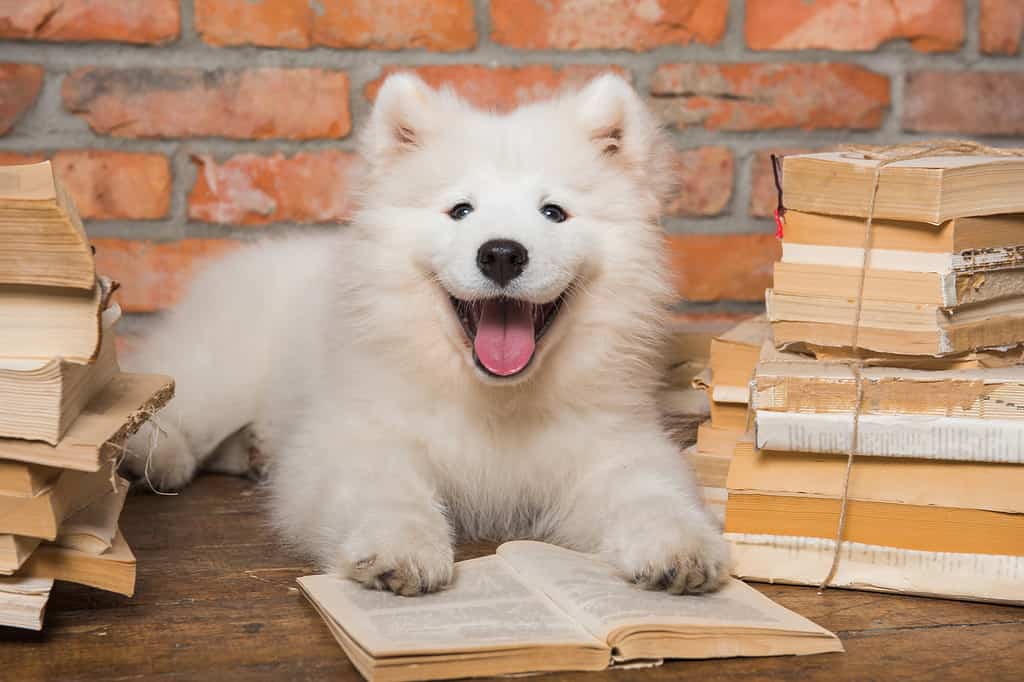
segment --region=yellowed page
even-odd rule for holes
[[[829,637],[830,633],[819,626],[773,602],[742,582],[731,578],[718,592],[701,595],[670,595],[664,592],[646,590],[625,580],[614,567],[595,557],[544,543],[521,541],[507,543],[498,548],[498,554],[529,581],[544,590],[555,603],[601,640],[609,641],[616,630],[626,627],[639,629],[645,625],[662,629],[692,626],[696,635],[712,630],[727,636],[741,635],[745,632],[772,632]]]
[[[421,654],[439,654],[574,645],[586,648],[607,650],[606,646],[572,620],[540,591],[526,584],[509,565],[497,555],[457,563],[454,584],[447,590],[414,598],[398,596],[388,592],[369,590],[354,582],[331,575],[306,576],[298,580],[308,597],[374,659]]]

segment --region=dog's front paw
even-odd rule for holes
[[[167,424],[159,426],[148,422],[128,440],[120,468],[120,472],[136,480],[139,487],[157,492],[166,492],[180,490],[194,477],[197,469],[197,461],[184,434],[176,428]]]
[[[447,533],[439,534],[430,530],[411,527],[395,533],[373,533],[374,539],[357,537],[343,549],[339,569],[341,574],[362,584],[369,589],[386,590],[405,596],[411,596],[437,591],[447,586],[452,580],[454,568],[454,553]]]
[[[647,589],[665,590],[673,594],[713,592],[724,583],[729,574],[728,544],[719,532],[703,521],[676,522],[665,528],[638,530],[620,554],[620,565],[628,578]]]

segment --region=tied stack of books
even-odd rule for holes
[[[774,340],[763,347],[752,385],[755,430],[737,443],[729,474],[726,530],[734,548],[735,574],[747,579],[835,586],[975,600],[1024,603],[1024,369],[1019,363],[1024,335],[1024,158],[994,155],[939,155],[885,163],[880,170],[870,233],[867,219],[878,157],[833,153],[786,157],[782,166],[786,209],[783,252],[767,302]],[[858,298],[862,302],[858,342],[852,344]],[[861,279],[866,245],[868,265]]]
[[[686,453],[693,465],[708,507],[720,520],[724,519],[726,500],[726,480],[736,443],[747,430],[749,387],[762,345],[771,331],[764,315],[746,320],[711,340],[709,366],[692,379],[693,386],[706,394],[710,400],[710,419],[702,422],[698,428],[696,445],[689,448]]]
[[[134,593],[135,558],[117,527],[128,484],[117,476],[116,465],[126,439],[173,395],[173,381],[167,376],[120,373],[115,351],[115,328],[121,309],[110,298],[117,285],[96,274],[92,252],[77,213],[48,163],[0,167],[0,625],[40,630],[44,610],[54,579],[75,582],[127,595]]]

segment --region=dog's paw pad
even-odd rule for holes
[[[370,589],[384,590],[405,596],[411,596],[437,591],[447,586],[452,579],[454,568],[451,549],[447,547],[447,551],[432,551],[424,549],[403,554],[385,556],[380,553],[357,560],[343,574]]]

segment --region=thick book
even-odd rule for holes
[[[946,155],[893,162],[881,167],[873,214],[875,218],[923,222],[938,225],[953,218],[1024,212],[1024,158],[980,155]],[[881,162],[854,152],[831,152],[784,156],[782,182],[785,207],[812,213],[867,217],[876,170]]]
[[[42,629],[45,610],[53,584],[53,580],[42,578],[0,577],[0,626],[19,628],[38,631]]]
[[[152,374],[118,373],[89,403],[56,445],[13,439],[0,439],[0,459],[82,471],[97,471],[109,460],[123,453],[123,442],[172,398],[174,390],[174,382],[170,377]]]
[[[16,575],[20,577],[44,578],[80,584],[128,596],[133,596],[136,582],[136,558],[119,530],[114,539],[111,549],[100,555],[47,543],[40,545],[31,555]]]
[[[941,264],[921,265],[913,270],[906,270],[876,267],[874,258],[861,284],[861,265],[840,266],[829,264],[793,262],[785,257],[774,265],[773,292],[777,295],[815,297],[819,295],[855,299],[861,294],[865,301],[887,301],[929,305],[947,308],[984,303],[1003,298],[1024,297],[1024,268],[1019,267],[1021,254],[1014,252],[1006,255],[1007,264],[981,268],[972,265],[963,267],[953,265],[945,269]]]
[[[32,359],[48,361],[59,357],[66,363],[87,364],[94,360],[99,350],[102,331],[102,311],[107,308],[111,293],[117,288],[109,279],[99,277],[92,289],[51,288],[16,285],[0,285],[0,361]]]
[[[1017,296],[952,308],[945,308],[941,305],[866,298],[862,301],[858,342],[860,348],[879,353],[938,356],[956,355],[981,349],[1014,347],[1024,338],[1024,297]],[[849,349],[856,313],[856,297],[824,295],[794,295],[767,290],[766,299],[767,312],[777,346],[791,351],[823,346]]]
[[[984,253],[993,250],[999,251],[1024,244],[1024,213],[1017,214],[961,217],[946,221],[937,226],[928,223],[879,219],[872,221],[871,239],[872,261],[885,263],[890,261],[950,263],[953,256],[971,252]],[[783,252],[791,251],[791,256],[802,254],[831,254],[848,262],[852,261],[858,265],[862,262],[865,237],[865,218],[811,213],[787,209],[784,215],[784,235]]]
[[[861,544],[939,553],[977,554],[1024,557],[1024,514],[965,508],[905,504],[848,499],[843,539]],[[841,499],[783,494],[772,495],[759,492],[741,492],[730,490],[726,513],[725,532],[749,535],[775,535],[834,539],[839,523]]]
[[[770,336],[770,327],[764,314],[745,321],[712,340],[710,349],[711,385],[711,399],[716,402],[746,403],[748,390],[747,386],[759,357],[760,350],[764,340]]]
[[[116,480],[112,461],[96,472],[64,471],[50,488],[31,498],[17,497],[0,497],[0,534],[10,534],[50,540],[56,539],[62,522],[76,512],[95,502],[114,489]]]
[[[889,367],[864,367],[859,374],[862,401],[859,407],[861,414],[922,415],[1008,420],[1024,420],[1024,366],[1000,368],[959,369],[930,371]],[[754,410],[764,411],[818,413],[853,413],[857,407],[858,383],[851,367],[842,363],[824,362],[798,355],[778,352],[766,346],[754,378],[752,394]]]
[[[115,304],[103,311],[103,332],[99,350],[94,361],[88,364],[69,363],[57,357],[48,360],[0,359],[0,434],[0,438],[20,438],[28,440],[40,440],[55,446],[86,405],[112,378],[118,371],[115,343],[115,327],[121,309]]]
[[[1024,514],[1024,467],[1014,464],[925,460],[921,459],[860,457],[855,460],[847,491],[848,499],[920,506],[984,510],[1014,514]],[[727,480],[727,488],[734,493],[755,493],[832,498],[842,498],[846,456],[755,449],[752,439],[746,437],[737,442]]]
[[[920,551],[843,541],[840,548],[840,561],[829,586],[867,591],[1019,605],[1024,604],[1024,557],[996,555]],[[727,533],[732,548],[733,574],[745,580],[816,586],[829,574],[835,551],[835,540],[812,537]]]
[[[775,603],[743,583],[732,579],[717,593],[695,596],[674,596],[646,590],[626,582],[612,566],[591,556],[537,542],[510,542],[499,547],[496,555],[457,563],[454,585],[444,591],[411,599],[383,592],[369,591],[353,582],[328,575],[301,577],[298,584],[360,673],[369,680],[420,680],[576,670],[599,670],[636,661],[651,662],[671,658],[706,658],[803,654],[843,651],[835,635]]]
[[[26,285],[91,289],[95,279],[93,253],[79,216],[66,190],[55,176],[50,162],[44,161],[36,164],[0,166],[0,285]]]

